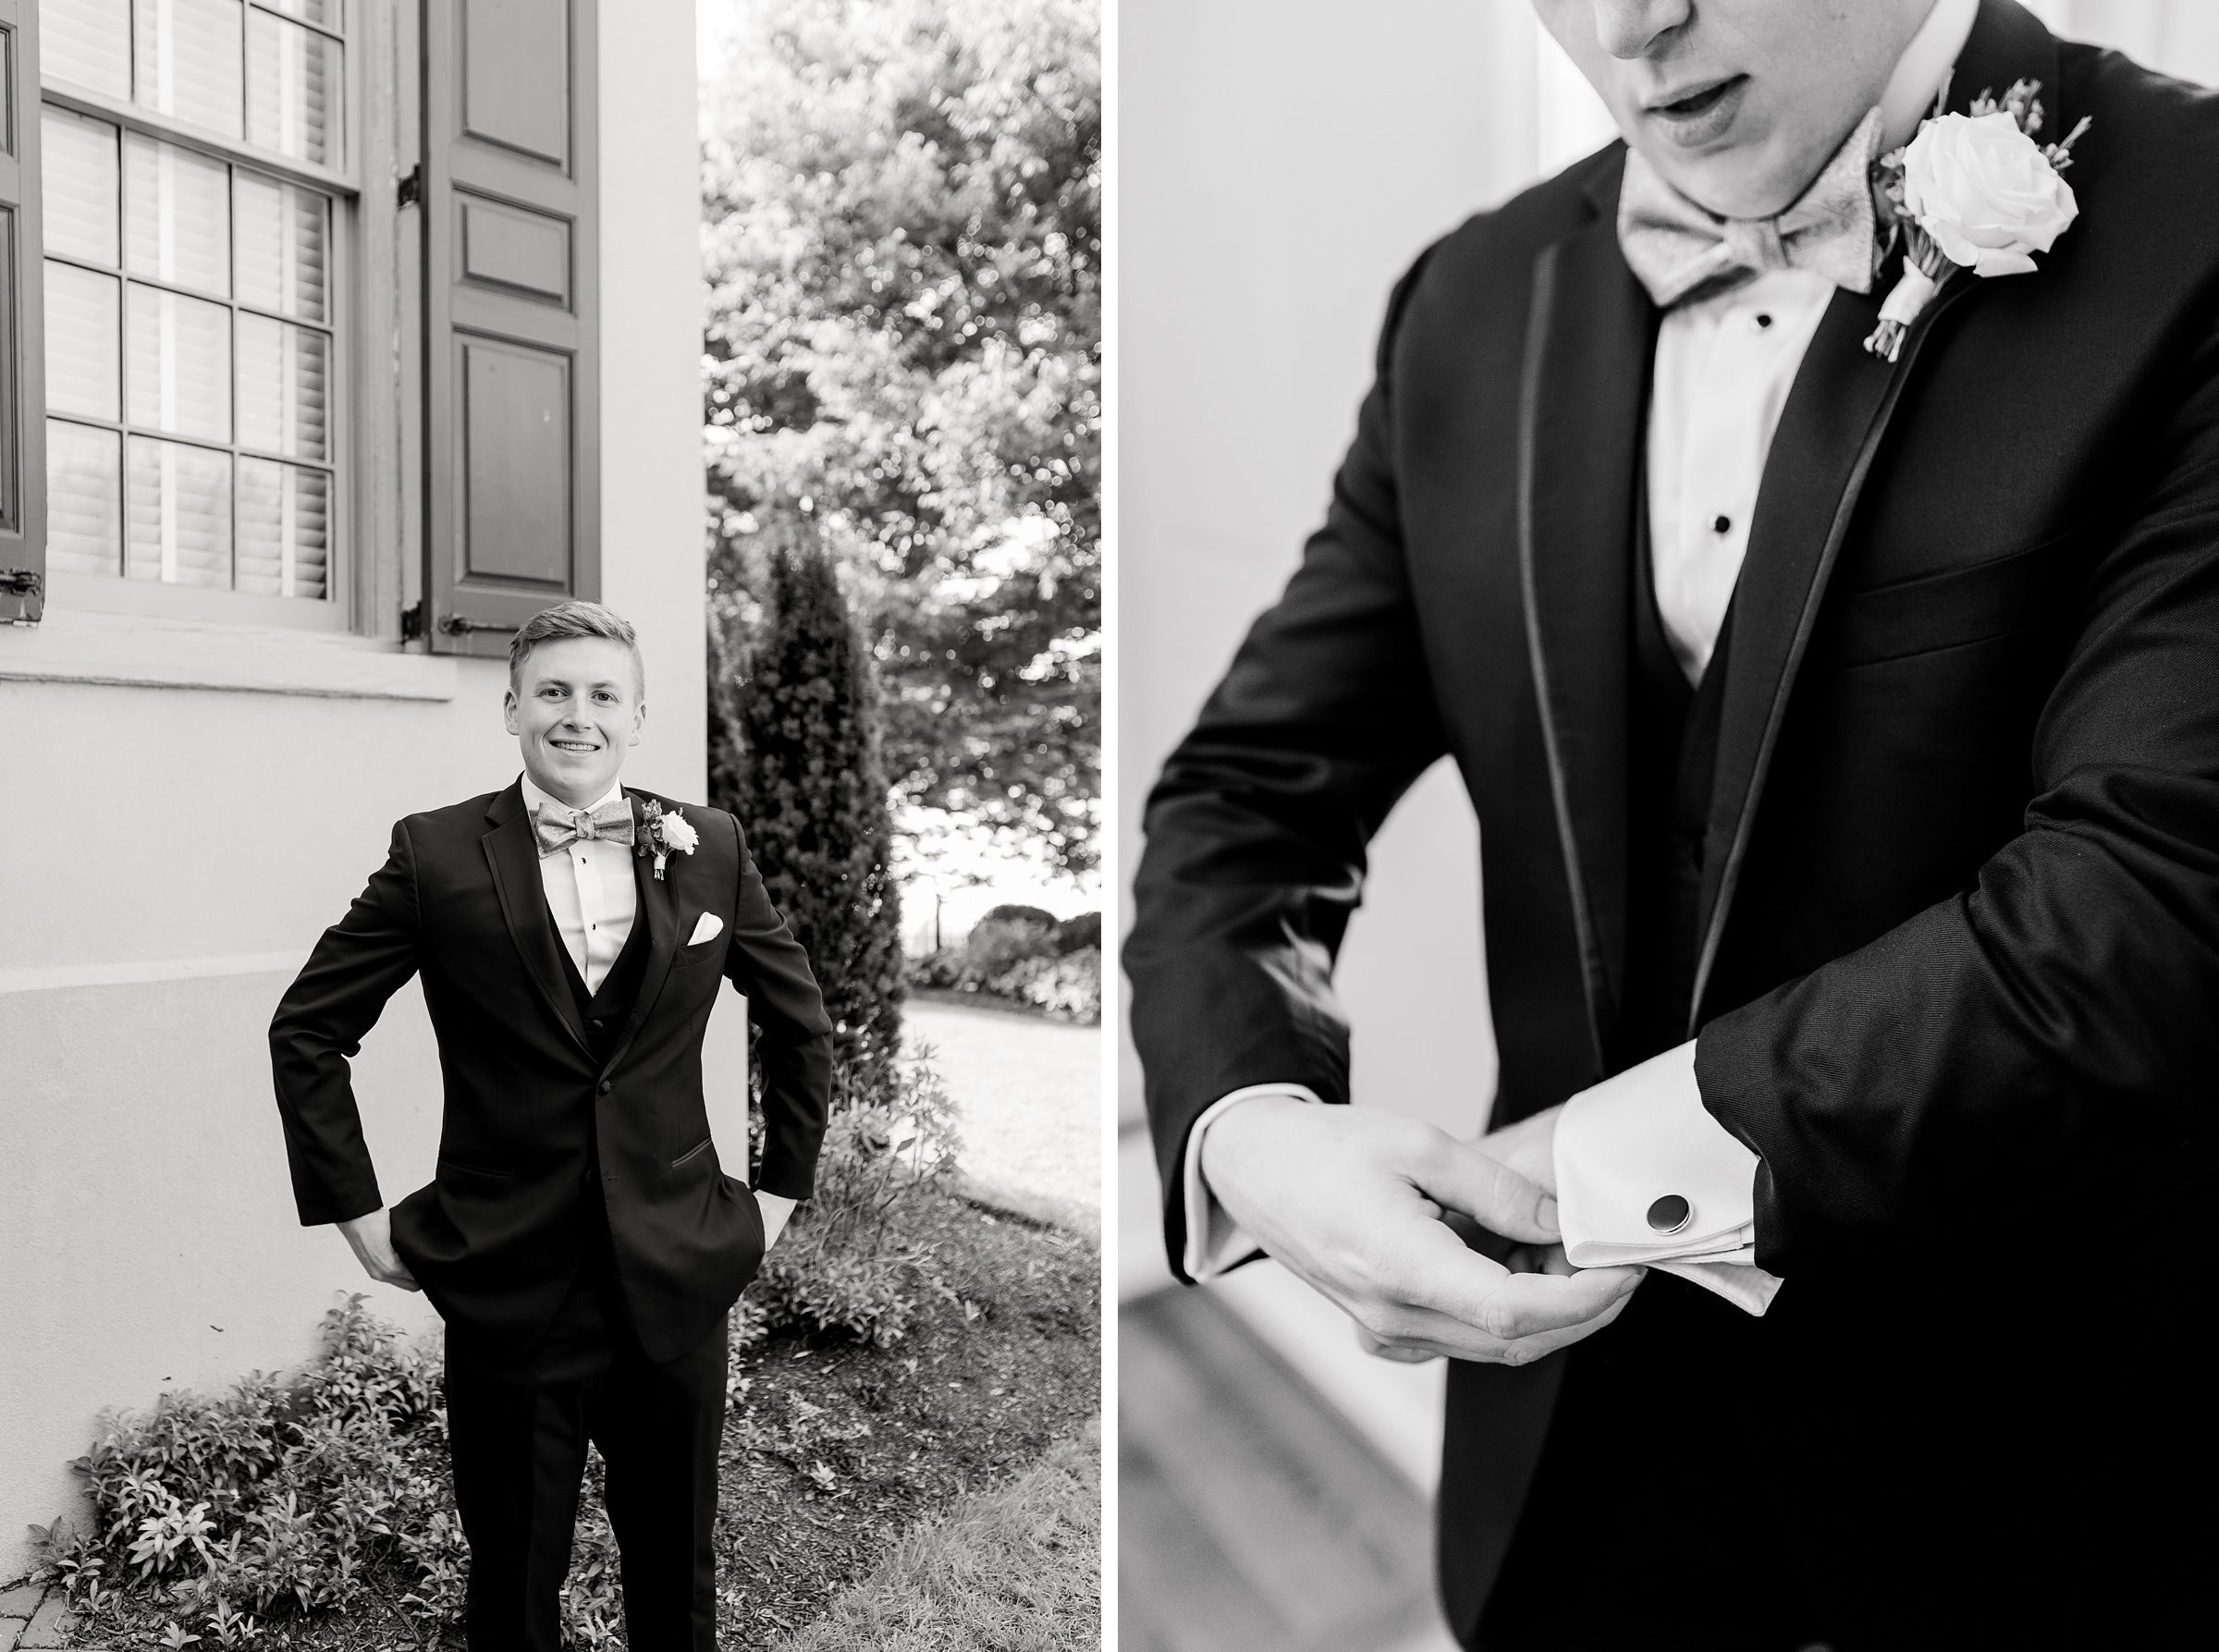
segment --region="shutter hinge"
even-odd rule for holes
[[[421,601],[404,610],[401,617],[401,634],[403,642],[418,640],[426,636],[429,628],[447,635],[458,635],[481,632],[493,633],[510,633],[520,629],[515,625],[479,620],[450,614],[441,617],[433,627],[426,627],[424,602]]]
[[[421,161],[397,180],[396,205],[398,210],[421,203],[423,191],[423,166]]]
[[[43,618],[44,578],[43,570],[7,568],[0,569],[0,599],[15,598],[14,606],[0,600],[0,623],[38,625]]]

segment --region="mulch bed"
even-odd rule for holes
[[[720,1502],[720,1637],[728,1646],[754,1648],[810,1622],[844,1589],[866,1576],[905,1532],[957,1498],[1004,1480],[1080,1429],[1100,1409],[1099,1264],[1096,1246],[1080,1237],[943,1196],[904,1221],[903,1241],[935,1247],[939,1283],[907,1336],[888,1350],[779,1336],[735,1361],[734,1378],[746,1385],[728,1416]]]

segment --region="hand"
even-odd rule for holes
[[[369,1214],[337,1224],[366,1272],[374,1280],[411,1291],[423,1289],[396,1254],[390,1239],[390,1211],[382,1206]]]
[[[761,1213],[764,1233],[764,1250],[766,1254],[774,1246],[798,1203],[796,1200],[758,1191],[754,1195]]]
[[[1553,1246],[1558,1239],[1554,1200],[1534,1182],[1430,1126],[1382,1112],[1265,1095],[1221,1114],[1205,1137],[1202,1173],[1226,1212],[1275,1258],[1353,1316],[1364,1334],[1402,1358],[1453,1357],[1520,1366],[1609,1325],[1644,1275],[1638,1268],[1514,1270],[1468,1249],[1441,1218],[1444,1207],[1463,1211],[1491,1231],[1533,1246]]]
[[[1481,1151],[1543,1189],[1553,1199],[1557,1193],[1553,1144],[1554,1132],[1564,1107],[1560,1104],[1484,1136],[1476,1145]]]

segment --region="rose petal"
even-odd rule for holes
[[[1972,266],[1976,275],[1981,277],[1990,277],[2033,273],[2037,267],[2031,258],[2018,252],[1982,251]]]

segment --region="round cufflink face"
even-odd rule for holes
[[[1687,1227],[1692,1218],[1692,1208],[1688,1200],[1682,1195],[1669,1194],[1659,1198],[1648,1208],[1647,1224],[1657,1233],[1666,1235],[1677,1233]]]

